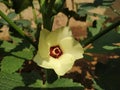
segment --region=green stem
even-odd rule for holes
[[[17,31],[20,35],[28,41],[35,47],[36,47],[36,46],[31,39],[27,36],[25,34],[21,28],[19,27],[10,19],[0,10],[0,16],[10,25]]]
[[[52,29],[54,19],[54,15],[55,15],[53,11],[53,7],[55,2],[55,0],[49,0],[51,1],[45,0],[39,0],[41,8],[41,10],[43,21],[43,27],[48,30],[51,31]],[[50,83],[54,82],[57,78],[57,76],[53,70],[49,69],[45,69],[46,79],[47,82]]]
[[[34,20],[34,21],[37,25],[37,19],[36,10],[35,10],[33,2],[32,3],[32,9]]]
[[[44,14],[42,15],[43,17],[43,27],[49,30],[50,32],[52,29],[54,19],[54,15],[53,17],[48,16],[48,14]]]
[[[43,22],[43,27],[49,30],[50,32],[52,29],[54,18],[54,12],[52,11],[53,9],[53,5],[54,7],[55,0],[50,0],[50,2],[46,1],[45,1],[43,5],[41,5],[41,8],[44,8],[40,11],[42,12]],[[46,9],[45,10],[45,8],[46,8]]]
[[[53,83],[56,79],[57,81],[58,77],[54,70],[52,69],[45,69],[46,77],[47,83]]]
[[[104,30],[103,30],[99,33],[95,35],[96,36],[89,38],[91,39],[85,40],[85,42],[83,42],[82,46],[85,47],[91,43],[92,43],[99,38],[107,33],[115,28],[120,25],[120,20],[119,20],[115,22]]]

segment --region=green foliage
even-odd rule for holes
[[[41,88],[58,88],[59,89],[59,88],[63,88],[63,89],[66,88],[66,89],[68,88],[69,89],[72,88],[71,90],[75,90],[71,87],[78,88],[79,87],[80,90],[82,90],[84,89],[83,86],[80,84],[79,83],[75,83],[71,79],[60,78],[60,79],[58,79],[54,83],[50,84],[48,83],[45,84],[43,86],[42,81],[39,80],[37,80],[35,84],[32,85],[30,85],[30,87],[39,87],[40,88],[41,87]],[[63,87],[65,87],[63,88]]]
[[[11,53],[11,54],[17,57],[22,58],[27,60],[31,60],[33,56],[33,51],[27,48],[24,49],[20,51],[14,52]]]
[[[6,41],[2,41],[4,42],[2,43],[1,48],[4,48],[5,52],[8,52],[15,48],[17,46],[14,44]]]
[[[120,46],[112,45],[114,46],[106,46],[108,45],[102,47],[107,50],[111,50],[120,49]]]
[[[104,89],[100,87],[94,79],[93,80],[93,84],[94,82],[93,87],[97,90],[104,90]]]
[[[12,8],[12,3],[10,2],[8,1],[10,0],[0,0],[0,2],[4,3],[6,6],[10,8],[11,6]]]
[[[120,35],[120,26],[119,24],[117,31]]]
[[[15,20],[15,23],[23,28],[26,28],[31,27],[31,22],[29,20],[21,19],[19,20]]]
[[[65,2],[65,0],[55,0],[54,9],[53,7],[53,12],[57,14],[57,13],[61,11],[62,8],[63,10],[63,6]]]
[[[102,20],[102,18],[98,20],[96,20],[93,22],[93,26],[88,28],[88,32],[91,33],[91,36],[94,36],[100,32],[103,26],[103,24],[105,20],[104,17]]]
[[[49,0],[51,1],[45,0],[39,0],[40,2],[41,9],[40,10],[42,14],[43,18],[43,27],[51,31],[52,29],[52,27],[54,19],[54,15],[56,15],[59,11],[60,13],[60,11],[62,8],[64,4],[65,0]]]
[[[120,79],[119,77],[120,75],[120,63],[119,59],[114,59],[108,62],[106,63],[108,64],[104,64],[100,63],[102,64],[98,63],[96,66],[96,73],[99,77],[99,79],[96,79],[97,84],[98,84],[103,88],[105,89],[103,90],[119,90],[120,88],[119,86],[120,82],[119,83]]]
[[[24,82],[23,84],[22,79],[21,75],[20,75],[16,73],[12,74],[4,72],[0,72],[0,90],[11,90],[15,88],[16,87],[20,86],[24,86]]]
[[[19,0],[15,1],[17,0],[12,0],[13,6],[13,10],[14,8],[16,13],[20,13],[22,11],[27,8],[27,7],[32,5],[32,1],[34,0]]]
[[[10,12],[7,16],[8,18],[13,19],[18,15],[14,12]],[[4,25],[8,25],[8,23],[2,18],[0,18],[0,24]]]
[[[46,83],[44,85],[41,79],[40,81],[40,77],[37,73],[33,72],[28,74],[22,74],[22,77],[20,74],[16,73],[11,74],[9,73],[4,72],[0,72],[0,89],[3,90],[20,90],[18,89],[23,90],[29,90],[27,89],[31,90],[32,88],[32,90],[36,89],[34,90],[39,89],[43,89],[47,90],[48,89],[53,89],[51,90],[55,89],[59,89],[66,90],[64,89],[75,90],[84,90],[84,88],[81,84],[75,83],[70,79],[62,78],[59,79],[54,82],[55,83],[50,84]]]
[[[120,48],[118,47],[120,46],[116,46],[112,44],[120,42],[120,41],[119,37],[120,39],[120,34],[118,33],[114,30],[111,31],[100,38],[93,43],[94,48],[86,50],[89,52],[100,53],[108,53],[112,52],[116,53],[114,52],[119,53]]]
[[[19,69],[20,69],[23,64],[24,60],[25,59],[21,59],[13,56],[7,56],[5,57],[4,57],[1,63],[1,71],[9,73],[13,73]],[[8,67],[9,67],[9,68],[8,69]]]
[[[116,0],[94,0],[94,2],[92,3],[83,3],[77,4],[78,8],[78,10],[77,10],[80,16],[81,15],[85,14],[83,15],[87,14],[92,15],[90,14],[94,15],[96,15],[87,11],[95,8],[99,6],[102,7],[108,7],[112,5],[112,3]]]
[[[18,15],[14,12],[10,12],[7,16],[9,17],[7,18],[13,19]]]

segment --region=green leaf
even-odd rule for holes
[[[117,29],[117,31],[120,35],[120,24]]]
[[[2,18],[0,20],[0,24],[7,25],[9,24]]]
[[[108,64],[104,64],[104,67],[102,66],[97,67],[96,70],[97,72],[99,70],[98,74],[96,71],[96,73],[98,78],[96,78],[96,83],[97,83],[103,88],[105,89],[103,90],[120,90],[120,59],[118,58],[119,59],[108,60],[110,61],[106,63]],[[102,74],[99,74],[100,73]]]
[[[19,74],[15,73],[13,74],[2,72],[0,72],[0,90],[12,90],[16,87],[20,86],[24,86],[24,83],[22,82],[22,78]]]
[[[27,60],[31,60],[33,56],[33,51],[27,48],[23,49],[22,51],[12,52],[11,54],[17,57],[19,57]]]
[[[18,15],[14,12],[10,12],[7,16],[8,18],[13,19]],[[0,24],[7,25],[9,24],[2,18],[0,20]]]
[[[19,20],[15,20],[15,22],[16,24],[21,26],[25,28],[31,27],[31,22],[29,20],[21,19]]]
[[[8,0],[0,0],[0,2],[4,3],[8,8],[11,8],[12,7],[12,3]]]
[[[24,60],[13,56],[6,56],[6,58],[5,56],[1,62],[1,71],[9,73],[12,73],[16,71],[21,68],[21,67],[23,64]]]
[[[54,8],[52,8],[56,11],[55,12],[53,11],[56,15],[59,11],[60,13],[60,11],[64,5],[65,1],[66,0],[55,0]]]
[[[80,9],[76,12],[81,16],[85,16],[88,12],[84,9]]]
[[[115,45],[111,46],[105,45],[107,46],[103,46],[103,48],[107,50],[111,50],[120,49],[120,46],[113,46]]]
[[[5,41],[4,40],[1,46],[3,48],[4,48],[5,51],[8,52],[15,48],[17,46],[15,44]]]
[[[20,38],[16,38],[18,37],[11,36],[11,39],[14,41],[12,42],[19,44],[17,43],[22,43],[22,39]]]
[[[117,48],[114,44],[113,46],[113,43],[119,43],[120,41],[119,37],[120,39],[120,34],[118,33],[114,30],[113,30],[108,33],[104,35],[100,38],[95,41],[94,42],[93,44],[94,48],[88,49],[85,51],[88,52],[101,53],[106,53],[110,52],[119,53],[120,48],[117,46]]]
[[[100,27],[98,28],[89,27],[89,32],[91,32],[92,36],[94,36],[99,33],[100,29]]]
[[[92,82],[93,80],[93,87],[97,90],[105,90],[101,88],[93,78]]]
[[[83,90],[84,88],[80,83],[76,83],[71,80],[73,79],[61,78],[59,79],[57,79],[54,83],[50,84],[46,83],[43,85],[41,80],[37,80],[36,83],[33,84],[28,87],[35,87],[39,88],[37,87],[42,88],[64,88],[62,89],[66,88],[66,90],[69,89],[70,90],[71,87],[71,90],[73,90],[74,87],[75,90],[75,88],[79,88],[79,90]],[[72,88],[72,87],[73,87],[73,88]]]
[[[22,11],[27,8],[27,7],[32,5],[32,1],[34,0],[12,0],[13,4],[13,10],[14,8],[16,13],[20,13]]]
[[[8,18],[12,19],[16,17],[18,15],[14,12],[10,12],[7,16],[8,16]]]
[[[103,24],[105,20],[106,19],[102,18],[101,19],[94,21],[93,26],[95,27],[90,27],[88,28],[89,32],[93,35],[91,36],[94,36],[100,32],[102,28]]]
[[[80,6],[83,8],[85,8],[90,9],[88,8],[92,9],[97,7],[98,6],[106,6],[107,7],[112,5],[112,3],[116,0],[94,0],[94,3],[82,3],[84,4]]]

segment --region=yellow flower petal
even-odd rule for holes
[[[38,52],[37,54],[34,58],[34,60],[38,65],[39,66],[43,67],[44,68],[51,68],[51,64],[49,62],[49,58],[42,58]]]
[[[72,37],[67,37],[63,39],[62,39],[59,44],[62,49],[64,52],[62,53],[68,53],[72,54],[75,58],[76,59],[82,58],[83,56],[84,51],[82,47],[78,41],[77,41]]]
[[[50,46],[53,45],[53,46],[58,44],[61,39],[62,41],[62,39],[67,37],[72,36],[72,34],[69,28],[70,27],[63,27],[65,28],[61,28],[50,33],[47,37],[47,41]]]
[[[38,48],[38,52],[41,58],[42,57],[48,57],[49,55],[49,47],[46,41],[46,37],[48,36],[50,32],[47,30],[43,29],[42,31],[41,29],[40,35]]]
[[[57,74],[57,75],[62,76],[63,75],[71,69],[74,63],[75,59],[71,54],[66,54],[62,55],[59,59],[53,59],[52,56],[49,63],[51,63],[52,67],[51,65],[52,70],[53,68],[54,70]],[[68,57],[69,57],[69,58],[68,59]]]

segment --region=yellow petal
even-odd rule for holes
[[[42,67],[45,68],[51,68],[51,64],[49,62],[49,58],[42,58],[39,54],[39,53],[34,57],[34,61],[38,64],[37,65]]]
[[[48,60],[49,59],[49,46],[47,45],[46,39],[47,36],[50,32],[44,29],[43,30],[41,30],[41,32],[40,32],[39,45],[38,45],[38,51],[34,58],[33,59],[40,66],[42,65],[43,61]],[[49,65],[47,66],[48,69]],[[49,64],[49,63],[48,64]]]
[[[39,41],[38,50],[39,55],[37,56],[41,55],[40,56],[44,58],[44,57],[48,57],[49,55],[49,47],[47,41],[46,43],[46,38],[49,34],[50,32],[47,30],[43,29],[42,31],[41,29]]]
[[[70,27],[63,27],[65,28],[61,28],[57,30],[53,31],[49,34],[47,38],[47,42],[48,42],[50,46],[58,45],[59,41],[63,39],[64,38],[71,36],[72,36],[72,34],[69,28]]]
[[[68,54],[63,54],[60,58],[56,59],[53,60],[52,57],[49,63],[53,64],[52,65],[52,69],[53,68],[57,75],[62,76],[63,75],[71,69],[74,63],[75,59],[72,55]],[[68,57],[69,57],[69,58],[68,59]]]
[[[82,58],[83,56],[84,50],[78,41],[77,41],[72,37],[69,37],[62,39],[59,44],[61,48],[63,51],[63,53],[67,53],[72,54],[75,58],[76,59]]]

